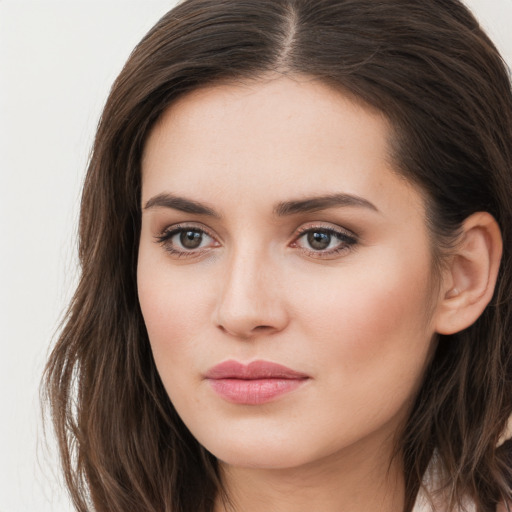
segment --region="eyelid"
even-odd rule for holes
[[[167,225],[162,229],[160,229],[158,234],[154,238],[158,238],[177,231],[184,230],[195,230],[200,231],[205,233],[212,238],[216,239],[220,238],[212,232],[208,227],[201,223],[190,221],[192,222],[179,222],[171,225]]]
[[[167,226],[156,235],[154,236],[155,242],[161,245],[168,252],[173,256],[182,257],[191,257],[198,256],[206,252],[210,249],[221,245],[217,236],[212,233],[207,227],[202,224],[193,222],[187,222],[183,223],[179,223]],[[186,250],[173,247],[170,241],[176,234],[187,230],[202,232],[215,242],[214,246],[202,247],[202,248]]]
[[[333,259],[343,253],[349,252],[354,250],[359,241],[359,237],[352,231],[342,227],[330,223],[314,222],[300,226],[297,230],[290,245],[295,248],[296,247],[311,257],[318,259]],[[334,248],[325,250],[317,250],[300,247],[297,242],[306,234],[316,230],[333,234],[341,243]]]
[[[348,229],[332,223],[328,222],[323,222],[313,222],[304,224],[299,227],[296,231],[295,237],[297,237],[312,230],[322,230],[335,233],[356,239],[359,237],[352,231]]]
[[[324,258],[325,259],[333,258],[341,254],[355,249],[354,246],[359,242],[359,237],[352,231],[346,228],[327,222],[311,222],[300,226],[295,232],[289,246],[295,248],[312,257],[318,259]],[[154,236],[155,242],[159,244],[174,257],[197,257],[211,250],[222,245],[219,241],[219,237],[203,224],[194,222],[181,222],[167,226],[156,235]],[[315,230],[331,234],[338,239],[339,243],[336,247],[324,250],[314,249],[309,249],[301,246],[297,243],[303,236]],[[181,249],[171,243],[171,239],[179,233],[188,230],[197,231],[203,233],[214,242],[205,247],[200,247],[196,249]]]

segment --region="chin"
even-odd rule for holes
[[[278,451],[269,449],[264,446],[260,446],[255,450],[245,450],[239,449],[236,451],[229,450],[224,453],[214,454],[221,462],[227,465],[240,468],[270,470],[268,469],[281,470],[296,468],[307,464],[308,460],[296,452],[296,446],[294,452],[285,450]]]
[[[298,449],[302,444],[289,439],[288,442],[283,443],[281,439],[264,439],[260,436],[251,439],[243,438],[236,439],[232,436],[226,439],[219,439],[219,438],[200,441],[202,445],[220,461],[225,464],[231,466],[244,468],[263,469],[286,469],[300,466],[307,463],[310,458],[303,450]]]

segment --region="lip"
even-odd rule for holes
[[[282,395],[290,392],[301,386],[309,379],[308,375],[279,364],[267,361],[254,361],[248,364],[244,364],[233,360],[228,360],[211,368],[204,376],[214,391],[228,402],[245,405],[259,405],[273,400]]]

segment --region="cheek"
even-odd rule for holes
[[[204,335],[200,335],[209,316],[207,310],[211,309],[204,278],[191,279],[187,272],[172,270],[164,254],[163,258],[147,257],[141,250],[138,269],[138,291],[140,304],[156,365],[164,383],[191,368],[191,362],[199,363],[197,354],[208,356],[209,344],[204,342]]]
[[[406,376],[411,382],[420,379],[427,359],[433,333],[429,320],[431,293],[428,268],[429,260],[424,256],[413,263],[402,255],[391,252],[382,254],[377,262],[353,266],[336,280],[336,285],[332,282],[316,283],[310,292],[301,296],[302,313],[296,313],[304,319],[303,325],[307,338],[316,340],[315,358],[327,358],[324,363],[330,362],[343,370],[339,375],[358,376],[358,383],[366,378],[373,382],[380,379],[383,384],[397,376],[397,384],[400,377]]]
[[[160,273],[158,279],[139,279],[139,300],[150,339],[158,339],[164,336],[169,341],[185,341],[190,338],[204,316],[204,297],[200,290],[194,289],[189,282],[181,284],[179,279],[165,280]]]

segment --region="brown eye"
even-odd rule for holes
[[[315,250],[325,250],[330,246],[332,237],[330,233],[323,232],[317,231],[310,231],[307,235],[307,241],[310,247]]]
[[[172,255],[178,257],[195,256],[211,248],[219,247],[218,242],[201,228],[183,226],[177,226],[173,229],[169,229],[165,231],[160,235],[155,237],[157,242],[168,252]]]
[[[302,249],[308,256],[320,258],[335,258],[350,250],[357,242],[356,236],[343,230],[319,227],[313,227],[302,229],[300,234],[293,243],[292,246]]]
[[[196,249],[201,246],[203,239],[203,233],[199,231],[195,230],[185,230],[180,233],[179,237],[181,245],[185,248],[191,250]]]

